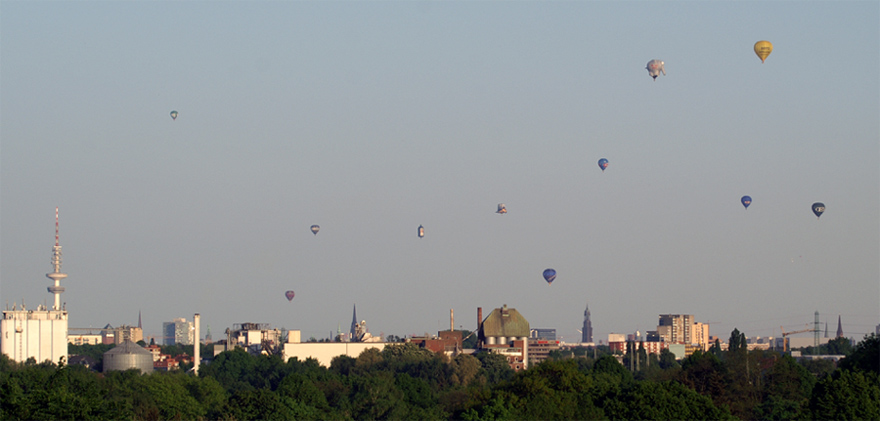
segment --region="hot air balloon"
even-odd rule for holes
[[[290,302],[295,296],[295,294],[293,290],[289,290],[285,292],[285,296]]]
[[[423,238],[425,234],[425,231],[423,226],[421,224],[418,228],[418,236],[419,238]]]
[[[825,211],[825,207],[824,203],[818,202],[817,202],[812,205],[812,210],[815,215],[816,215],[818,219],[824,212]]]
[[[765,60],[769,55],[772,52],[773,48],[772,44],[768,41],[758,41],[754,46],[754,50],[757,55],[761,60],[763,64]]]
[[[666,75],[664,66],[664,62],[658,59],[654,59],[649,61],[646,67],[650,76],[655,80],[661,72]]]
[[[747,209],[751,203],[752,200],[750,196],[746,195],[741,198],[741,202],[743,206]]]
[[[320,226],[318,225],[312,225],[310,228],[311,232],[313,232],[314,236],[315,234],[316,236],[320,229]]]
[[[178,116],[178,112],[174,110],[173,109],[170,113],[171,118],[175,121]]]
[[[604,172],[604,170],[608,167],[609,163],[609,162],[607,159],[603,158],[598,161],[598,164],[602,171]]]
[[[556,272],[553,268],[548,268],[543,271],[543,276],[547,283],[550,284],[555,280],[556,276]]]
[[[507,212],[506,207],[504,203],[499,203],[498,206],[496,213],[501,214],[506,214]]]

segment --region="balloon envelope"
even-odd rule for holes
[[[506,214],[507,212],[506,207],[504,203],[499,203],[498,206],[496,213],[501,214]]]
[[[424,229],[422,225],[421,224],[418,228],[418,236],[419,238],[423,238],[425,234]]]
[[[609,162],[607,159],[603,158],[598,161],[598,162],[599,167],[601,168],[603,172],[608,167],[609,163]]]
[[[821,216],[824,212],[825,210],[825,206],[822,202],[817,202],[812,205],[812,209],[813,213],[817,216],[817,218]]]
[[[544,270],[543,275],[544,278],[548,284],[550,284],[555,280],[556,276],[556,272],[553,268],[549,268]]]
[[[661,72],[666,75],[664,66],[664,62],[658,59],[654,59],[649,61],[646,68],[650,76],[654,78],[655,81]]]
[[[173,110],[170,113],[171,118],[175,121],[178,115],[178,112]]]
[[[749,205],[750,205],[752,200],[751,197],[746,195],[741,198],[741,202],[746,209],[747,209]]]
[[[763,62],[769,55],[772,52],[773,48],[772,44],[768,41],[758,41],[754,46],[754,51]]]
[[[319,225],[312,225],[310,228],[311,232],[316,235],[319,231],[320,229]]]
[[[290,290],[289,290],[285,292],[285,296],[290,302],[295,296],[295,295],[294,291]]]

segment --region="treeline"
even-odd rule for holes
[[[80,366],[12,362],[4,355],[0,357],[0,420],[28,419],[253,420],[328,419],[451,419],[474,420],[574,419],[762,419],[766,420],[827,419],[880,419],[880,338],[872,334],[855,346],[836,368],[825,365],[805,365],[777,352],[749,351],[743,346],[733,346],[727,351],[699,352],[679,362],[663,357],[638,363],[639,370],[633,371],[612,356],[572,356],[563,354],[515,374],[499,354],[459,355],[451,359],[408,344],[364,351],[358,358],[336,357],[327,369],[313,360],[284,362],[279,356],[252,356],[241,350],[220,353],[210,364],[202,365],[198,376],[179,372],[155,372],[145,376],[135,371],[97,373]]]

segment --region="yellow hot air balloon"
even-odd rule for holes
[[[768,41],[758,41],[754,46],[754,51],[763,62],[769,55],[772,52],[773,48],[772,44]]]

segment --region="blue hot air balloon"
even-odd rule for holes
[[[293,290],[289,290],[285,292],[285,297],[289,300],[287,301],[292,301],[295,296],[295,292]]]
[[[813,213],[817,216],[817,218],[821,216],[824,212],[825,211],[825,207],[824,203],[818,202],[817,202],[812,205],[812,209]]]
[[[418,236],[419,238],[423,238],[425,234],[425,231],[423,226],[421,224],[418,228]]]
[[[178,112],[176,110],[172,110],[170,113],[170,115],[174,121],[178,116]]]
[[[320,229],[320,226],[318,225],[312,225],[310,228],[311,232],[313,232],[314,236],[315,234],[316,236]]]
[[[555,279],[557,274],[555,269],[549,268],[544,270],[543,275],[544,278],[548,284],[552,284],[552,283]]]
[[[607,159],[603,158],[598,161],[598,162],[599,167],[601,168],[603,172],[608,167],[609,163],[609,162]]]
[[[747,209],[751,203],[752,200],[750,196],[746,195],[741,198],[741,202],[743,206]]]

